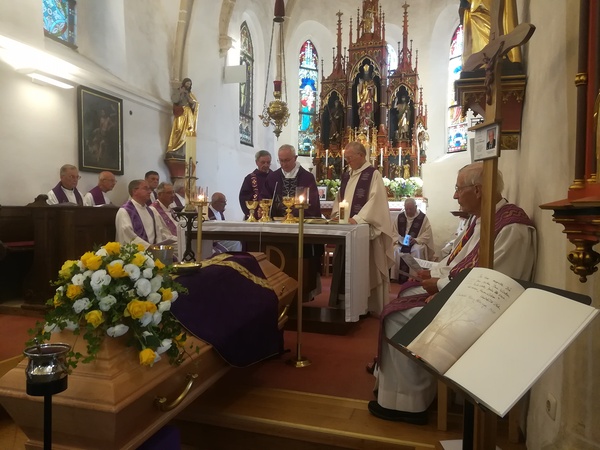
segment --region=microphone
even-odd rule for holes
[[[278,185],[278,181],[277,183],[276,181],[273,194],[271,201],[271,204],[269,212],[269,216],[272,217],[272,211],[274,200],[275,194],[276,196],[276,190]]]

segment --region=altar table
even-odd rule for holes
[[[304,243],[309,244],[335,244],[343,246],[345,250],[344,289],[345,322],[357,322],[360,315],[367,313],[369,290],[369,226],[365,224],[354,225],[350,224],[313,224],[307,223],[304,227]],[[202,240],[235,240],[259,243],[259,251],[264,252],[267,245],[279,242],[292,243],[298,240],[298,224],[286,224],[279,222],[271,222],[205,221],[202,227]],[[185,248],[185,230],[180,229],[178,238],[179,254],[183,255]],[[192,249],[196,248],[194,243]]]

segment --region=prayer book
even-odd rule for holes
[[[503,417],[594,318],[599,310],[587,305],[592,302],[587,296],[515,280],[499,272],[484,267],[462,272],[392,338],[391,343],[423,363],[429,368],[463,390],[476,401],[495,413]]]

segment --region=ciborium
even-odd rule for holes
[[[254,214],[255,211],[258,206],[259,202],[255,200],[246,200],[245,202],[246,206],[249,210],[249,215],[248,219],[245,220],[248,222],[257,222],[257,220]]]
[[[286,196],[282,198],[282,202],[283,204],[286,208],[286,215],[282,223],[296,223],[297,221],[295,217],[293,216],[292,211],[292,207],[294,207],[295,202],[295,198],[293,197]]]
[[[272,199],[263,199],[259,201],[260,206],[262,210],[262,215],[260,219],[257,221],[262,222],[270,222],[271,220],[270,215],[270,211],[272,203]]]

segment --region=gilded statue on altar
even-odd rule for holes
[[[184,158],[184,155],[179,151],[185,143],[187,136],[196,136],[196,132],[198,113],[198,103],[192,91],[192,80],[185,77],[179,86],[178,82],[174,87],[172,95],[174,119],[167,149],[167,157],[180,158]]]

